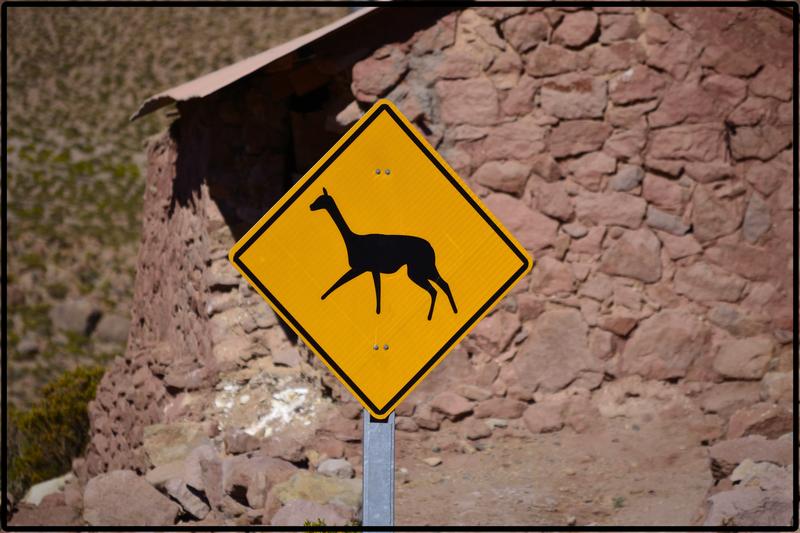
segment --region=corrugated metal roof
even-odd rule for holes
[[[220,69],[147,98],[135,113],[131,116],[130,120],[134,120],[175,102],[185,101],[194,98],[201,98],[209,95],[262,68],[320,38],[352,23],[379,8],[377,7],[367,7],[358,10],[328,25],[270,49]]]

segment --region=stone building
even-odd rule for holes
[[[598,420],[622,417],[667,420],[675,432],[685,432],[710,460],[695,520],[718,526],[735,515],[736,524],[787,523],[791,510],[788,458],[754,457],[755,441],[791,447],[792,371],[792,23],[783,13],[771,8],[484,7],[458,9],[391,7],[361,9],[328,27],[145,100],[135,118],[174,103],[178,114],[169,131],[149,143],[144,222],[128,351],[111,365],[91,406],[92,440],[85,459],[75,464],[82,482],[119,468],[149,475],[197,453],[219,454],[223,463],[256,450],[313,471],[322,457],[344,457],[360,471],[360,408],[238,275],[225,257],[232,244],[380,97],[392,99],[537,259],[534,270],[397,411],[398,436],[431,433],[443,426],[471,440],[559,431],[591,434]],[[248,480],[204,489],[211,511],[203,523],[270,523],[281,504],[268,489],[244,499],[234,494],[235,486],[258,492]],[[763,483],[755,497],[728,479],[744,459],[774,466],[787,485]]]

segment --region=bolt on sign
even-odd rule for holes
[[[398,109],[388,100],[379,100],[233,247],[228,255],[233,264],[375,418],[384,419],[531,268],[532,260],[523,248]]]

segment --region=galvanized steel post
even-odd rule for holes
[[[394,526],[394,432],[395,422],[393,413],[383,420],[374,419],[367,410],[363,410],[363,493],[362,526]]]

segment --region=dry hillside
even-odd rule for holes
[[[36,392],[37,386],[65,368],[106,359],[122,350],[126,335],[140,229],[140,215],[144,183],[142,172],[144,140],[168,124],[163,114],[129,124],[128,117],[145,97],[310,31],[348,13],[346,8],[228,8],[140,8],[82,7],[60,8],[12,7],[8,12],[8,185],[9,381],[11,402],[26,404]]]

